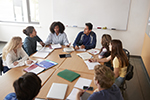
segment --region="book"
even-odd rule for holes
[[[67,90],[68,84],[54,83],[53,83],[47,95],[47,98],[58,99],[64,100],[65,95]]]
[[[59,44],[51,44],[49,47],[52,49],[58,49],[63,47]]]
[[[74,72],[67,69],[66,69],[62,71],[57,74],[59,76],[71,82],[73,81],[81,75],[79,74]]]
[[[100,63],[96,62],[94,62],[84,61],[87,66],[89,70],[94,70],[94,68],[96,65],[100,65]]]
[[[36,74],[38,74],[43,71],[54,66],[58,64],[58,63],[52,61],[45,59],[47,60],[44,60],[38,63],[33,64],[30,66],[24,69],[23,70],[27,72],[32,72]]]
[[[92,58],[92,55],[86,52],[82,53],[78,53],[76,54],[84,60],[86,60]]]

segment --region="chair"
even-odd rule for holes
[[[123,49],[125,53],[127,55],[128,61],[130,58],[130,53],[127,49]]]
[[[0,75],[2,75],[3,67],[2,57],[2,53],[0,53]]]
[[[123,82],[120,87],[119,87],[123,95],[124,92],[127,88],[126,79],[128,81],[132,79],[133,75],[133,67],[134,69],[133,65],[129,64],[129,66],[127,68],[127,72]]]

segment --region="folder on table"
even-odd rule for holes
[[[59,76],[71,82],[80,76],[80,74],[74,72],[66,69],[62,71],[57,74]]]

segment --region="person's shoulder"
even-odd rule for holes
[[[5,100],[17,100],[17,97],[15,93],[11,93],[7,95],[4,99]]]
[[[107,50],[105,47],[103,48],[102,49],[103,52],[107,52]]]
[[[100,91],[98,92],[94,92],[93,95],[92,93],[88,99],[89,100],[97,100],[102,99],[103,95]]]

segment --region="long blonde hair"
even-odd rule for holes
[[[6,57],[9,52],[15,49],[18,49],[19,47],[19,45],[22,40],[22,38],[18,36],[13,37],[5,46],[4,46],[2,54],[2,59],[5,60],[6,60]]]

